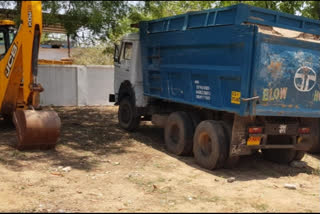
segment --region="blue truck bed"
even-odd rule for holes
[[[316,37],[320,35],[320,21],[250,6],[242,3],[229,7],[196,12],[140,23],[140,42],[141,46],[144,90],[145,95],[174,102],[183,103],[210,109],[232,112],[242,116],[252,115],[275,116],[320,117],[320,81],[319,77],[320,63],[320,43],[300,40],[282,36],[266,34],[259,31],[259,26],[271,26],[311,34]]]

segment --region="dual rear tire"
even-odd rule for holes
[[[167,120],[165,127],[164,136],[165,134],[165,145],[167,150],[172,153],[178,155],[190,155],[192,152],[193,122],[192,124],[191,120],[187,114],[188,113],[182,112],[175,112],[171,114],[170,114]]]
[[[226,142],[226,137],[222,126],[219,122],[211,120],[207,120],[200,123],[197,127],[194,135],[194,139],[193,150],[195,159],[198,164],[203,167],[210,170],[222,167],[227,155]]]
[[[230,158],[228,154],[229,149],[228,145],[230,141],[231,131],[231,126],[228,126],[225,122],[221,121],[206,120],[201,122],[200,118],[194,113],[178,112],[174,112],[169,115],[166,123],[164,132],[166,149],[171,153],[178,155],[190,155],[193,153],[196,162],[202,167],[210,170],[225,167],[229,168],[234,166],[238,162],[238,157]]]

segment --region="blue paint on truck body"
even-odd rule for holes
[[[243,116],[251,115],[278,116],[320,117],[320,43],[311,42],[260,33],[256,24],[274,26],[316,35],[320,35],[320,22],[311,19],[254,7],[243,4],[239,4],[230,7],[194,12],[172,17],[140,23],[140,41],[142,53],[143,81],[145,95],[174,102],[183,103],[210,109],[231,112]],[[257,97],[260,98],[247,101],[243,99]]]

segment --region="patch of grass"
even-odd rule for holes
[[[268,205],[263,203],[251,203],[251,206],[256,209],[263,212],[267,211],[268,207]]]
[[[305,212],[308,213],[313,213],[313,211],[309,209],[306,209]]]
[[[72,51],[72,57],[74,60],[74,64],[85,65],[112,65],[113,63],[113,56],[110,54],[105,54],[103,51],[106,49],[103,47],[89,47],[87,48],[73,48]]]
[[[11,157],[15,158],[22,159],[27,157],[24,153],[17,150],[14,150],[13,152],[12,150]]]
[[[163,194],[171,192],[172,188],[169,186],[165,186],[167,187],[164,187],[160,189],[159,188],[159,192]]]
[[[167,180],[161,177],[159,178],[158,178],[157,182],[165,182]]]
[[[187,184],[191,182],[193,180],[189,179],[183,179],[178,181],[179,183],[177,184]]]
[[[223,199],[221,197],[217,196],[212,196],[210,197],[199,197],[200,202],[201,201],[215,203],[223,201]]]
[[[156,168],[162,168],[162,166],[160,164],[156,163],[152,165]]]
[[[145,182],[143,179],[135,177],[128,177],[127,179],[131,182],[138,185],[139,186],[144,186],[148,185],[146,180]]]

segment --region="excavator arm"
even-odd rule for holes
[[[60,128],[61,124],[60,119],[56,112],[52,111],[35,111],[39,106],[39,95],[43,90],[42,86],[37,82],[38,66],[38,57],[41,33],[42,31],[42,10],[40,1],[21,1],[21,23],[13,40],[0,61],[0,114],[7,118],[12,118],[17,130],[18,138],[17,149],[42,148],[51,148],[55,146],[60,133]]]

